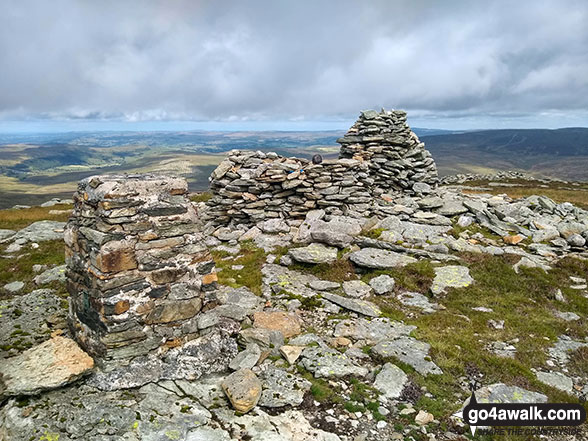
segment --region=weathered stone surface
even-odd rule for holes
[[[294,248],[289,251],[289,255],[295,260],[299,262],[316,264],[319,263],[333,263],[337,258],[337,248],[327,247],[318,243],[312,243],[306,247]]]
[[[19,292],[23,289],[25,285],[24,282],[20,281],[14,281],[3,286],[3,289],[11,293],[15,293]]]
[[[62,299],[55,295],[50,289],[39,289],[27,294],[21,295],[5,300],[0,300],[0,357],[16,355],[24,350],[41,343],[49,338],[52,331],[57,331],[66,329],[67,306]]]
[[[301,331],[300,321],[297,315],[293,313],[289,313],[282,311],[262,311],[254,313],[254,327],[278,331],[286,338],[292,337],[299,334]]]
[[[425,295],[419,293],[406,291],[398,294],[398,299],[403,305],[407,306],[421,309],[424,313],[432,313],[439,308],[439,305],[430,301]]]
[[[310,382],[284,370],[271,367],[260,373],[260,379],[263,390],[258,405],[273,408],[287,406],[296,406],[302,403],[305,392],[309,390],[311,386]]]
[[[350,297],[359,298],[364,298],[370,295],[372,291],[371,286],[360,280],[354,280],[348,281],[343,282],[343,290],[346,295]]]
[[[350,375],[358,376],[362,377],[366,376],[369,372],[367,368],[358,365],[351,359],[344,354],[336,350],[330,348],[310,347],[304,350],[302,354],[302,363],[304,367],[313,373],[316,378],[338,378]]]
[[[545,403],[548,397],[542,394],[526,390],[517,386],[510,386],[503,383],[496,383],[491,385],[483,387],[475,391],[476,399],[479,403]],[[464,408],[469,403],[470,399],[468,398],[464,404]]]
[[[53,240],[62,240],[64,237],[65,222],[61,222],[44,220],[35,222],[19,231],[10,237],[10,241],[16,241],[20,239],[26,242],[39,242]]]
[[[127,365],[117,367],[107,372],[97,372],[88,379],[86,383],[105,391],[134,388],[164,379],[173,380],[181,379],[188,380],[193,380],[207,374],[226,371],[230,362],[238,352],[237,344],[231,334],[236,332],[236,329],[224,329],[220,327],[205,335],[189,341],[183,345],[169,349],[162,358],[152,354],[135,358]]]
[[[383,358],[394,356],[401,361],[411,366],[418,372],[423,375],[434,374],[442,374],[441,369],[434,363],[430,359],[429,354],[430,344],[415,339],[411,337],[403,336],[393,340],[383,340],[371,349],[377,355]]]
[[[47,270],[35,277],[34,281],[37,285],[41,285],[50,283],[55,281],[60,282],[64,282],[66,278],[65,276],[66,266],[62,265]]]
[[[245,349],[237,354],[234,359],[230,362],[229,367],[234,370],[246,369],[250,369],[254,367],[260,359],[261,355],[261,350],[257,344],[253,343],[247,345]]]
[[[334,294],[328,293],[323,293],[322,296],[323,298],[344,308],[370,317],[377,317],[381,314],[381,310],[374,304],[370,302],[363,300],[349,298]]]
[[[305,347],[301,346],[289,345],[284,345],[279,348],[281,353],[290,365],[294,364],[301,354]]]
[[[234,409],[242,413],[246,413],[256,406],[260,398],[262,390],[262,384],[253,371],[249,369],[242,369],[226,377],[222,384],[223,390],[229,399]]]
[[[380,269],[385,269],[399,267],[416,262],[416,259],[405,255],[390,251],[374,248],[364,248],[350,254],[349,258],[352,262],[361,267]]]
[[[369,282],[369,284],[372,288],[376,294],[381,295],[392,292],[395,286],[395,280],[391,277],[385,274],[372,278]]]
[[[468,286],[475,281],[469,274],[469,268],[462,266],[447,266],[435,268],[435,273],[436,275],[431,288],[431,292],[436,295],[442,294],[448,288],[462,288]]]
[[[404,388],[408,382],[408,376],[398,367],[390,363],[385,363],[381,370],[376,376],[374,383],[374,387],[382,393],[382,396],[388,399],[396,399],[400,397]]]
[[[278,330],[274,330],[263,328],[248,328],[240,331],[239,334],[239,341],[246,345],[250,343],[256,343],[262,350],[275,352],[277,354],[280,347],[284,345],[284,335]]]
[[[570,394],[573,393],[573,380],[561,373],[557,372],[537,372],[536,374],[539,381],[553,387]]]
[[[94,365],[93,359],[80,349],[74,341],[67,338],[57,336],[16,356],[5,360],[0,364],[0,398],[13,395],[33,395],[43,391],[61,387],[76,380],[91,370]]]
[[[369,320],[363,319],[354,320],[348,319],[340,321],[336,326],[333,335],[336,337],[349,337],[355,340],[364,340],[369,344],[375,344],[383,340],[397,338],[401,336],[407,336],[417,327],[413,325],[406,325],[400,322],[391,321],[387,318],[380,318]]]

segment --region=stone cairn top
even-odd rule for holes
[[[103,367],[113,369],[143,356],[144,363],[135,362],[135,371],[149,371],[150,375],[134,375],[132,368],[125,376],[114,375],[125,385],[162,378],[186,378],[208,368],[204,360],[213,360],[216,367],[222,370],[236,349],[236,343],[227,340],[227,333],[215,337],[212,328],[205,330],[217,345],[207,345],[207,355],[201,357],[197,368],[182,371],[179,366],[189,367],[190,363],[177,361],[183,357],[182,348],[189,344],[192,356],[199,353],[199,342],[203,337],[204,327],[198,324],[200,312],[217,288],[217,277],[212,257],[204,242],[196,209],[187,197],[188,187],[185,179],[151,175],[127,175],[123,176],[95,176],[81,181],[74,196],[74,211],[65,229],[67,286],[70,294],[70,308],[69,323],[73,336],[86,351],[98,359]],[[105,388],[116,383],[111,377],[96,381]]]
[[[381,113],[371,110],[362,112],[359,118],[348,131],[345,136],[336,141],[341,144],[340,158],[348,158],[369,161],[370,173],[375,180],[374,185],[380,189],[406,191],[410,191],[415,183],[436,184],[438,179],[435,162],[418,137],[410,128],[406,121],[407,113],[401,110],[389,111],[382,109]]]
[[[208,202],[211,221],[218,225],[232,223],[239,224],[252,224],[268,218],[304,218],[308,211],[321,208],[331,215],[356,214],[366,216],[379,213],[379,204],[390,199],[385,197],[386,193],[405,192],[411,194],[420,194],[430,191],[430,186],[437,184],[437,172],[433,158],[406,123],[406,113],[402,111],[383,111],[379,113],[373,110],[362,112],[358,120],[338,142],[342,145],[339,159],[323,161],[317,164],[305,159],[283,157],[273,152],[268,153],[233,149],[213,172],[210,179],[210,187],[214,197]]]

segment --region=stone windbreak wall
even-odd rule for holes
[[[239,223],[248,224],[271,218],[303,218],[308,211],[319,208],[330,214],[337,215],[353,212],[363,215],[369,215],[377,211],[378,200],[386,193],[397,192],[418,193],[437,182],[437,170],[431,155],[406,123],[406,113],[402,111],[365,111],[339,142],[342,146],[338,160],[325,160],[318,164],[304,159],[283,157],[276,154],[233,149],[212,174],[210,186],[213,196],[209,203],[211,219],[217,224]]]
[[[67,225],[65,236],[68,288],[70,295],[70,326],[73,334],[82,347],[92,355],[106,361],[113,360],[123,361],[138,356],[160,352],[198,337],[197,318],[205,300],[205,293],[216,289],[216,276],[214,262],[202,240],[197,213],[187,198],[187,184],[184,179],[144,175],[131,176],[96,176],[82,181],[74,198],[74,212]]]

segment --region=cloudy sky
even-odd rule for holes
[[[265,1],[127,0],[2,0],[0,7],[0,131],[49,129],[150,128],[275,129],[346,128],[362,108],[406,108],[413,126],[460,129],[483,128],[588,126],[588,1],[419,1],[269,0]]]

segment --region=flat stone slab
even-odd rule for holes
[[[395,284],[395,280],[390,276],[384,274],[373,278],[369,282],[369,284],[377,295],[382,295],[393,291]]]
[[[550,386],[571,394],[573,391],[573,380],[565,375],[561,373],[557,372],[537,372],[536,374],[538,380]]]
[[[356,364],[348,357],[343,353],[331,348],[309,347],[304,350],[302,354],[302,360],[301,362],[306,369],[313,373],[316,378],[339,378],[351,375],[363,377],[367,375],[369,371],[366,367],[360,366]]]
[[[369,344],[374,344],[384,340],[389,340],[397,338],[401,336],[407,336],[417,327],[413,325],[406,325],[400,322],[395,321],[391,321],[387,318],[379,318],[368,320],[361,318],[356,320],[349,319],[343,320],[336,325],[333,336],[338,337],[347,337],[356,340],[364,340]]]
[[[374,387],[382,393],[382,396],[388,399],[396,399],[400,397],[404,388],[408,382],[408,376],[397,366],[391,363],[386,363],[382,368],[382,369],[376,376],[374,383]]]
[[[429,344],[415,339],[411,337],[402,336],[397,339],[391,340],[383,340],[371,349],[374,353],[383,358],[390,357],[394,357],[411,366],[419,373],[423,375],[434,374],[443,374],[442,370],[434,363],[430,359],[428,354],[430,348]]]
[[[5,300],[0,300],[0,348],[0,358],[9,357],[49,339],[51,331],[67,328],[67,303],[48,289],[39,289],[27,294],[21,295]]]
[[[350,297],[359,298],[364,298],[368,296],[372,292],[372,288],[364,282],[360,280],[353,280],[351,281],[347,281],[343,282],[343,290],[346,295]]]
[[[40,274],[35,277],[34,280],[35,284],[40,285],[47,284],[55,281],[60,282],[65,282],[66,278],[65,273],[66,269],[66,265],[62,265],[47,270]]]
[[[439,310],[439,305],[430,301],[426,296],[420,293],[414,292],[410,292],[406,291],[398,295],[398,299],[403,305],[420,309],[425,313],[434,313],[438,308]]]
[[[15,395],[34,395],[40,392],[57,388],[73,382],[91,370],[94,366],[94,360],[79,347],[73,340],[57,336],[14,357],[2,361],[0,368],[0,398]]]
[[[322,298],[354,312],[371,317],[379,317],[381,314],[381,310],[374,304],[365,300],[355,299],[349,298],[334,294],[328,293],[323,293]]]
[[[12,236],[9,240],[14,241],[20,239],[31,242],[37,242],[64,239],[64,234],[65,222],[61,222],[45,220],[36,222],[22,229]]]
[[[549,355],[559,363],[565,366],[569,360],[569,356],[570,352],[574,351],[582,347],[588,347],[588,342],[576,341],[565,335],[563,335],[558,337],[558,340],[553,347],[548,349]]]
[[[475,391],[476,399],[478,403],[543,403],[547,401],[547,396],[521,388],[517,386],[510,386],[503,383],[497,383],[483,387]],[[468,404],[470,399],[468,398],[464,404],[464,408]]]
[[[316,264],[321,263],[331,263],[337,260],[337,248],[330,247],[317,243],[313,243],[305,247],[294,248],[289,251],[289,255],[298,262]]]
[[[462,288],[468,286],[475,281],[469,274],[469,268],[462,266],[452,265],[448,266],[435,268],[436,275],[431,288],[431,292],[436,295],[438,295],[445,292],[446,288]]]
[[[375,248],[364,248],[349,255],[349,259],[355,264],[362,267],[377,269],[386,269],[404,266],[417,261],[415,258],[391,251]]]
[[[297,406],[301,404],[304,397],[304,393],[310,389],[311,383],[307,380],[281,369],[274,368],[272,367],[262,372],[259,376],[263,390],[258,405],[273,408],[287,406]]]

